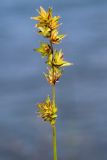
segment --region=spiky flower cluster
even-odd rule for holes
[[[45,57],[46,59],[46,63],[48,66],[48,71],[45,75],[45,77],[50,85],[53,87],[62,75],[63,71],[62,69],[64,66],[68,66],[73,64],[64,60],[63,54],[62,50],[59,50],[59,51],[53,48],[53,44],[59,44],[64,37],[66,37],[62,34],[59,34],[58,29],[60,25],[59,22],[60,16],[53,16],[52,13],[52,8],[48,8],[47,12],[43,7],[40,7],[39,12],[38,10],[39,15],[35,17],[32,17],[32,19],[37,21],[38,23],[34,26],[38,29],[38,33],[49,40],[49,43],[45,42],[41,42],[40,47],[34,50],[40,53],[42,57]],[[55,123],[57,109],[56,105],[53,102],[53,100],[50,100],[49,96],[44,102],[38,104],[39,111],[38,111],[40,116],[45,120],[43,121],[48,121],[52,124],[56,124]]]
[[[39,116],[43,118],[45,122],[46,121],[48,121],[52,124],[50,125],[54,125],[55,124],[55,120],[57,116],[56,114],[57,110],[57,108],[55,105],[53,108],[53,105],[52,100],[51,102],[49,95],[44,102],[38,104],[38,108],[39,108],[38,112]]]

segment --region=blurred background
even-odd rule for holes
[[[31,16],[37,15],[36,9],[38,9],[40,5],[47,9],[49,5],[54,7],[54,15],[60,15],[62,18],[61,32],[67,34],[67,36],[58,47],[63,49],[65,55],[65,59],[74,63],[74,66],[65,68],[63,77],[57,85],[57,103],[59,110],[57,122],[58,155],[58,160],[107,160],[107,1],[105,0],[50,0],[7,0],[1,0],[0,3],[0,160],[48,160],[52,159],[52,150],[51,129],[49,124],[44,122],[36,116],[36,103],[41,102],[51,91],[51,89],[43,76],[43,72],[46,72],[46,67],[39,54],[34,52],[32,49],[38,47],[42,38],[36,34],[34,26],[35,22],[30,19]]]

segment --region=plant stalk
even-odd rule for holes
[[[57,160],[57,148],[56,135],[56,127],[55,124],[52,128],[53,132],[53,159],[56,160]]]
[[[57,144],[56,131],[56,126],[55,123],[52,127],[52,134],[53,148],[53,160],[57,160]],[[55,106],[56,102],[56,96],[55,85],[52,85],[52,99],[53,107],[56,107],[56,104]],[[53,62],[53,57],[54,55],[52,42],[50,40],[50,44],[52,52],[52,60]],[[54,66],[52,66],[53,72],[53,80],[54,78]]]
[[[52,127],[53,136],[52,134],[53,138],[52,137],[53,140],[53,160],[57,160],[57,144],[56,131],[56,126],[55,123]],[[52,88],[52,97],[53,103],[53,107],[55,107],[55,102],[56,104],[55,100],[56,94],[55,89],[55,85],[53,85]]]

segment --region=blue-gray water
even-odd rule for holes
[[[54,0],[54,4],[52,0],[35,0],[29,1],[23,0],[1,0],[0,3],[0,160],[48,160],[52,159],[51,130],[49,124],[42,122],[35,114],[36,109],[35,104],[39,102],[51,92],[51,90],[42,75],[45,70],[45,66],[39,55],[33,52],[33,48],[39,46],[39,42],[41,39],[35,32],[34,26],[35,22],[30,20],[30,17],[38,13],[34,10],[41,6],[47,7],[53,4],[54,9],[54,13],[60,15],[63,23],[62,28],[62,32],[66,33],[67,37],[63,41],[61,46],[64,51],[66,60],[72,61],[75,65],[72,67],[65,68],[65,73],[60,81],[57,85],[57,102],[59,110],[59,116],[57,124],[58,152],[58,160],[107,160],[107,0],[101,0]]]

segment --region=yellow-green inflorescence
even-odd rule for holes
[[[35,17],[32,17],[32,19],[37,21],[38,23],[34,26],[38,29],[38,33],[45,38],[47,38],[49,42],[41,42],[39,47],[37,49],[33,49],[36,51],[40,53],[42,57],[46,58],[46,63],[48,66],[48,71],[44,75],[49,84],[53,87],[60,78],[62,75],[63,71],[63,67],[68,66],[73,64],[64,60],[64,56],[62,50],[57,51],[59,50],[53,48],[54,43],[55,44],[59,44],[64,37],[66,37],[62,34],[59,34],[58,29],[60,25],[59,22],[60,16],[53,16],[52,12],[52,8],[48,8],[47,12],[43,7],[39,7],[41,8],[38,11],[39,15]],[[53,99],[51,100],[52,99],[48,96],[45,100],[37,105],[38,109],[38,114],[42,117],[44,121],[46,121],[50,122],[51,125],[55,125],[57,116],[56,114],[57,112],[57,108],[56,104]]]
[[[52,100],[51,102],[49,95],[44,102],[38,104],[38,110],[39,108],[38,113],[40,116],[41,117],[45,120],[43,121],[48,121],[52,124],[50,125],[53,125],[55,124],[55,120],[57,116],[56,114],[57,110],[57,108],[55,105],[53,108],[53,105]]]

